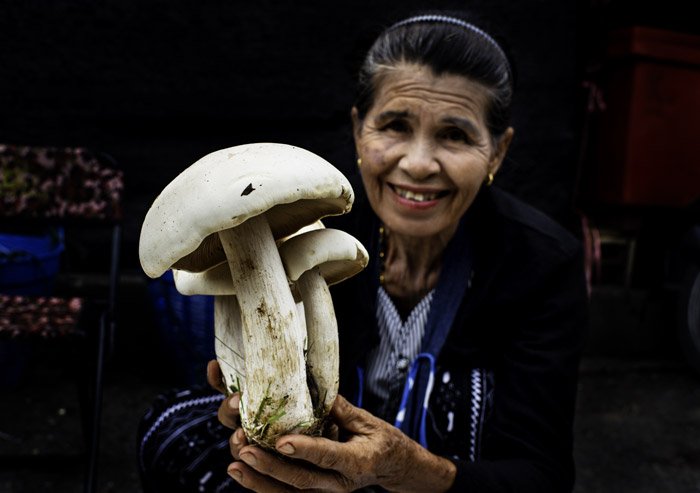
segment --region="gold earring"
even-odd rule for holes
[[[486,182],[486,186],[491,186],[494,180],[494,175],[493,173],[489,173]]]
[[[362,166],[362,159],[360,158],[357,159],[357,164],[358,168]]]

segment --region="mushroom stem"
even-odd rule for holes
[[[307,333],[308,337],[307,367],[318,393],[318,400],[314,404],[317,416],[325,416],[330,410],[337,394],[339,369],[339,352],[337,326],[332,299],[326,281],[317,266],[302,274],[296,284],[304,306]]]
[[[306,368],[304,356],[305,336],[273,236],[264,214],[249,219],[232,230],[218,232],[231,272],[233,285],[239,304],[244,339],[246,380],[241,393],[241,413],[242,425],[249,440],[268,448],[274,448],[275,439],[282,434],[297,432],[314,424],[312,403],[306,381]]]
[[[220,365],[228,393],[234,393],[240,391],[245,382],[245,347],[243,343],[243,336],[240,311],[236,297],[232,295],[220,295],[214,297],[215,352]]]

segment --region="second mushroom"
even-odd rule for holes
[[[366,267],[368,260],[368,255],[362,244],[356,239],[343,231],[332,229],[319,229],[293,236],[281,245],[280,254],[288,277],[293,284],[295,293],[303,306],[308,342],[306,361],[309,374],[309,385],[316,408],[316,415],[324,416],[329,412],[337,394],[339,371],[339,352],[337,326],[332,299],[328,287],[353,276]]]

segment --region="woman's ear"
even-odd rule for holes
[[[514,135],[514,131],[513,127],[508,127],[502,136],[499,138],[494,150],[493,156],[489,165],[489,172],[495,175],[502,163],[512,141]]]

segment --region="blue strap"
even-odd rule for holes
[[[426,391],[422,403],[420,403],[421,408],[420,413],[416,413],[420,416],[419,432],[418,437],[413,436],[423,447],[427,448],[426,423],[428,400],[434,384],[436,365],[435,357],[431,354],[427,353],[420,353],[414,360],[411,366],[403,392],[402,398],[398,413],[394,424],[398,429],[403,429],[404,424],[407,413],[408,402],[418,374],[422,362],[427,362],[430,368]]]
[[[363,403],[364,387],[364,370],[360,365],[356,366],[356,371],[358,379],[358,387],[356,396],[355,401],[355,406],[362,408]]]

